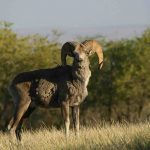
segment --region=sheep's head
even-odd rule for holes
[[[80,61],[80,60],[84,59],[85,56],[90,56],[96,52],[99,60],[99,68],[101,69],[103,65],[103,54],[101,46],[94,40],[87,40],[81,43],[73,42],[68,42],[64,44],[61,50],[61,57],[62,65],[66,65],[66,56],[68,55],[77,59]]]

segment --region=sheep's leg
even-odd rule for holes
[[[69,135],[69,128],[70,124],[69,111],[69,104],[67,102],[63,102],[61,108],[62,115],[65,123],[65,129],[66,137],[70,136]]]
[[[15,132],[16,132],[16,135],[17,139],[21,141],[21,128],[23,123],[23,119],[22,117],[19,123]]]
[[[16,137],[19,139],[17,131],[17,127],[20,128],[17,126],[21,126],[22,124],[22,120],[21,120],[24,114],[28,108],[31,102],[31,100],[27,99],[28,100],[23,100],[23,99],[19,101],[19,103],[16,108],[16,111],[12,119],[13,120],[13,124],[11,120],[10,123],[8,126],[10,127],[9,131],[12,133],[15,133],[16,131]],[[20,122],[20,125],[19,124]]]
[[[6,131],[8,130],[9,131],[10,130],[12,126],[14,121],[14,117],[12,117],[7,126]]]
[[[23,120],[29,117],[31,113],[35,110],[35,107],[33,107],[29,106],[29,107],[21,119],[18,126],[16,130],[16,134],[17,140],[18,138],[21,142],[21,130],[23,122]]]
[[[14,106],[14,111],[15,109],[14,113],[7,126],[7,131],[11,131],[10,130],[12,127],[14,123],[14,119],[16,112],[17,108],[17,104],[19,103],[15,103]],[[15,98],[17,102],[19,100],[19,96],[17,94],[17,98],[14,97],[14,100]]]
[[[75,106],[73,107],[72,108],[72,115],[73,123],[75,131],[75,133],[78,137],[79,135],[79,106]]]

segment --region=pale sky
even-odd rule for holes
[[[92,27],[107,26],[130,25],[150,25],[150,0],[0,0],[0,20],[8,21],[14,23],[14,28],[41,28],[46,27],[53,28],[57,28],[61,27],[61,28],[84,27]]]

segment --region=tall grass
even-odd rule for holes
[[[67,140],[65,136],[63,130],[59,130],[59,131],[54,128],[52,129],[47,128],[43,128],[39,130],[33,131],[23,131],[22,137],[22,141],[18,142],[12,135],[8,135],[1,133],[0,136],[0,150],[17,150],[15,149],[24,150],[57,150],[61,149],[71,150],[75,150],[77,149],[82,150],[86,149],[87,150],[91,149],[106,150],[150,150],[150,124],[148,123],[143,123],[138,124],[122,124],[106,125],[100,126],[102,125],[97,125],[94,127],[82,127],[80,130],[80,135],[78,139],[75,135],[73,131],[70,132],[70,136]]]

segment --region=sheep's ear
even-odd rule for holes
[[[74,49],[75,51],[75,48],[77,44],[76,42],[67,42],[62,46],[61,51],[61,61],[63,66],[66,65],[66,59],[67,55],[73,57],[73,54],[72,56]]]

